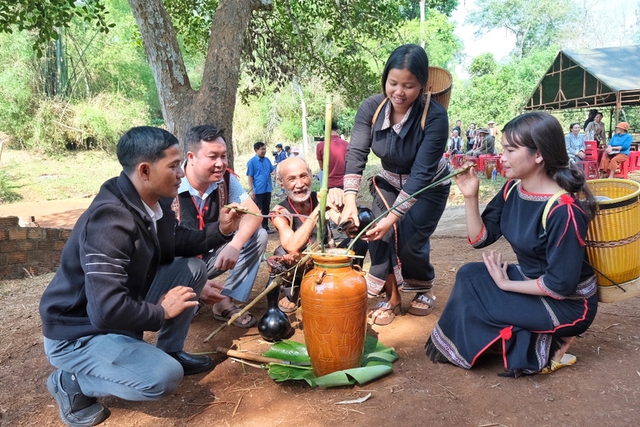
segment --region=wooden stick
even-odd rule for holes
[[[231,357],[253,361],[263,363],[283,363],[283,361],[279,359],[268,357],[247,352],[242,352],[234,350],[221,347],[217,347],[217,351]]]

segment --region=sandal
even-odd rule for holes
[[[394,308],[389,301],[385,301],[377,304],[374,308],[371,314],[372,321],[374,325],[384,326],[390,324],[395,318],[395,316],[401,312],[401,305],[399,302]]]
[[[240,311],[240,309],[237,305],[232,302],[229,303],[231,304],[220,313],[216,313],[215,304],[212,310],[214,318],[220,321],[228,322],[231,317]],[[237,327],[242,328],[250,328],[256,324],[257,322],[256,318],[250,313],[247,312],[242,316],[235,320],[232,324]]]
[[[436,305],[436,297],[430,292],[427,293],[418,293],[414,298],[411,303],[410,309],[407,311],[411,314],[418,316],[426,316],[430,314],[434,309]]]
[[[575,356],[568,353],[565,353],[560,361],[558,361],[551,359],[548,365],[542,369],[539,373],[542,374],[549,374],[554,372],[564,367],[572,365],[576,363],[577,359]]]
[[[292,301],[291,302],[287,296],[286,296],[279,300],[278,306],[281,311],[286,314],[288,314],[292,313],[296,311],[298,307],[296,303]]]

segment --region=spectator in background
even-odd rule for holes
[[[629,126],[627,122],[619,122],[615,128],[615,132],[616,132],[609,142],[602,157],[600,165],[600,169],[602,177],[613,178],[616,171],[628,158],[630,153],[630,149],[632,142],[632,137],[628,132]]]
[[[291,150],[291,156],[288,157],[294,157],[301,158],[303,157],[300,152],[300,150],[298,146],[294,146]]]
[[[292,157],[291,149],[290,146],[285,146],[284,149],[287,159],[289,157]]]
[[[336,122],[332,120],[331,127],[331,137],[330,146],[328,188],[343,188],[343,183],[345,164],[345,160],[348,147],[348,142],[341,138],[338,133],[338,127]],[[321,141],[316,148],[316,155],[319,165],[320,171],[324,173],[323,169],[323,165],[325,142]]]
[[[249,188],[249,194],[256,204],[263,215],[268,215],[270,209],[272,186],[271,174],[275,169],[269,159],[265,157],[266,153],[266,145],[262,142],[256,142],[254,145],[255,156],[250,159],[247,165],[247,172]],[[267,216],[262,220],[262,227],[270,234],[274,232],[269,229]]]
[[[466,149],[467,151],[472,150],[475,142],[476,134],[476,127],[475,123],[471,123],[469,128],[466,132],[467,143],[467,147]]]
[[[492,120],[491,119],[488,123],[488,127],[489,135],[495,140],[497,137],[497,129],[495,126],[495,122]]]
[[[477,131],[477,135],[475,149],[468,151],[466,155],[477,157],[482,154],[489,154],[491,155],[495,154],[495,138],[489,134],[490,130],[486,128],[482,128]]]
[[[593,122],[595,117],[598,112],[598,110],[596,109],[590,109],[589,112],[588,117],[584,123],[583,129],[584,127],[585,131],[587,127],[591,122]]]
[[[275,157],[275,163],[277,164],[287,158],[287,155],[283,148],[282,144],[278,143],[275,147],[276,148]]]
[[[462,143],[462,139],[459,135],[459,134],[458,130],[454,128],[451,138],[450,137],[449,151],[452,155],[457,154],[462,154],[463,152]]]
[[[570,132],[565,135],[565,141],[567,152],[569,156],[569,161],[573,164],[585,159],[585,151],[586,147],[584,141],[584,135],[580,133],[580,125],[577,123],[572,123],[570,126]]]
[[[461,128],[462,124],[461,120],[457,120],[456,123],[457,124],[453,127],[452,132],[457,130],[458,134],[458,135],[462,135],[462,131]]]
[[[589,136],[589,140],[593,140],[597,141],[599,146],[604,146],[607,142],[604,123],[602,123],[603,114],[601,112],[597,112],[595,116],[593,121],[585,128],[585,135]]]

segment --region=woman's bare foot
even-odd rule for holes
[[[572,343],[575,339],[576,337],[574,336],[572,337],[564,337],[559,339],[560,342],[563,342],[560,347],[554,354],[551,358],[551,359],[557,361],[555,362],[560,362]]]

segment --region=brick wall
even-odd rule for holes
[[[19,217],[1,217],[0,222],[0,279],[16,279],[31,275],[38,275],[55,271],[59,264],[61,252],[72,230],[62,229],[31,227],[19,227]]]

